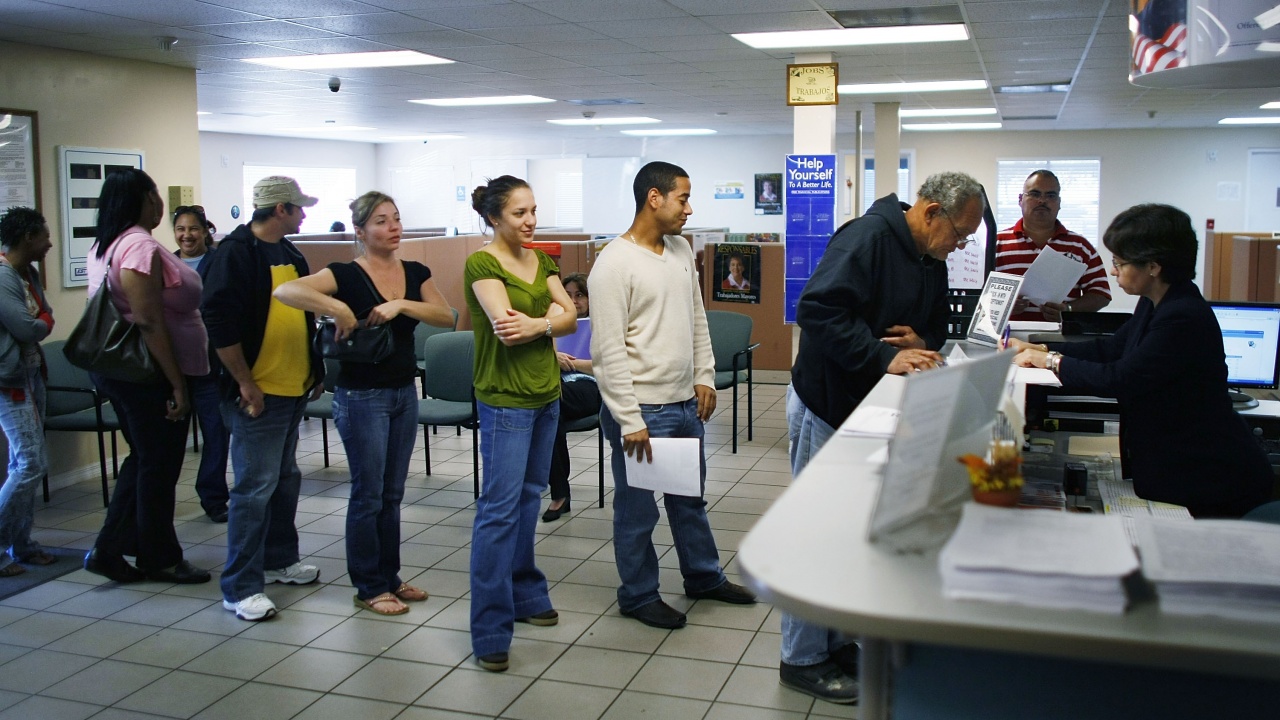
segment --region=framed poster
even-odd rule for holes
[[[760,304],[761,258],[758,246],[752,245],[726,244],[715,244],[713,279],[713,300],[720,302],[731,302]]]
[[[96,237],[97,205],[103,182],[111,172],[124,168],[143,169],[143,153],[139,150],[118,150],[57,146],[62,238],[63,288],[88,286],[87,257]]]
[[[781,195],[782,173],[756,173],[755,178],[755,215],[775,215],[782,214],[782,200]]]
[[[0,213],[14,206],[22,206],[40,210],[39,191],[39,156],[37,112],[0,108]]]
[[[835,105],[839,102],[837,90],[838,82],[838,63],[820,63],[816,64],[787,64],[787,106]]]

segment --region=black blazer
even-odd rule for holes
[[[1133,316],[1113,337],[1053,346],[1065,356],[1058,374],[1066,390],[1116,398],[1120,405],[1122,461],[1139,497],[1186,506],[1195,517],[1238,517],[1270,499],[1273,479],[1270,464],[1242,418],[1232,408],[1227,393],[1227,372],[1220,328],[1210,307],[1192,281],[1172,285],[1158,306],[1142,297]]]

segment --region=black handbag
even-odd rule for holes
[[[322,357],[342,362],[363,363],[369,364],[381,362],[389,357],[394,349],[394,340],[389,323],[369,327],[363,322],[340,341],[335,339],[337,328],[333,318],[321,317],[318,321],[318,326],[315,342],[316,347]],[[357,269],[375,301],[379,296],[363,269]]]
[[[103,282],[87,304],[84,313],[66,341],[62,350],[68,361],[76,366],[115,380],[146,384],[157,384],[164,379],[163,373],[149,351],[141,332],[135,324],[126,320],[111,300],[109,278],[112,256],[108,255]]]

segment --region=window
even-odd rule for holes
[[[875,189],[875,167],[874,158],[870,156],[864,156],[862,211],[864,214],[877,199]],[[910,155],[903,154],[899,160],[897,189],[896,193],[901,201],[909,203],[913,202],[914,196],[911,188],[910,167]]]
[[[994,198],[998,229],[1009,228],[1023,216],[1018,200],[1027,177],[1036,169],[1048,169],[1058,177],[1061,185],[1061,206],[1058,219],[1068,230],[1084,236],[1096,247],[1100,246],[1099,226],[1100,178],[1100,158],[1041,158],[1033,159],[998,160],[997,191]]]
[[[561,228],[581,228],[583,223],[582,216],[583,201],[582,172],[561,172],[556,174],[556,189],[554,226]]]
[[[243,217],[246,222],[251,214],[253,187],[257,181],[267,176],[282,175],[294,178],[304,193],[319,199],[318,204],[305,210],[307,216],[302,225],[302,233],[326,233],[334,221],[341,221],[352,231],[350,224],[351,212],[348,204],[358,196],[356,185],[356,170],[351,168],[294,167],[245,164],[243,171],[244,206],[247,210]]]

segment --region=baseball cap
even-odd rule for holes
[[[254,186],[252,199],[254,208],[270,207],[280,203],[286,203],[304,207],[310,207],[318,204],[318,198],[312,197],[302,193],[296,179],[284,176],[269,176],[258,181]]]

